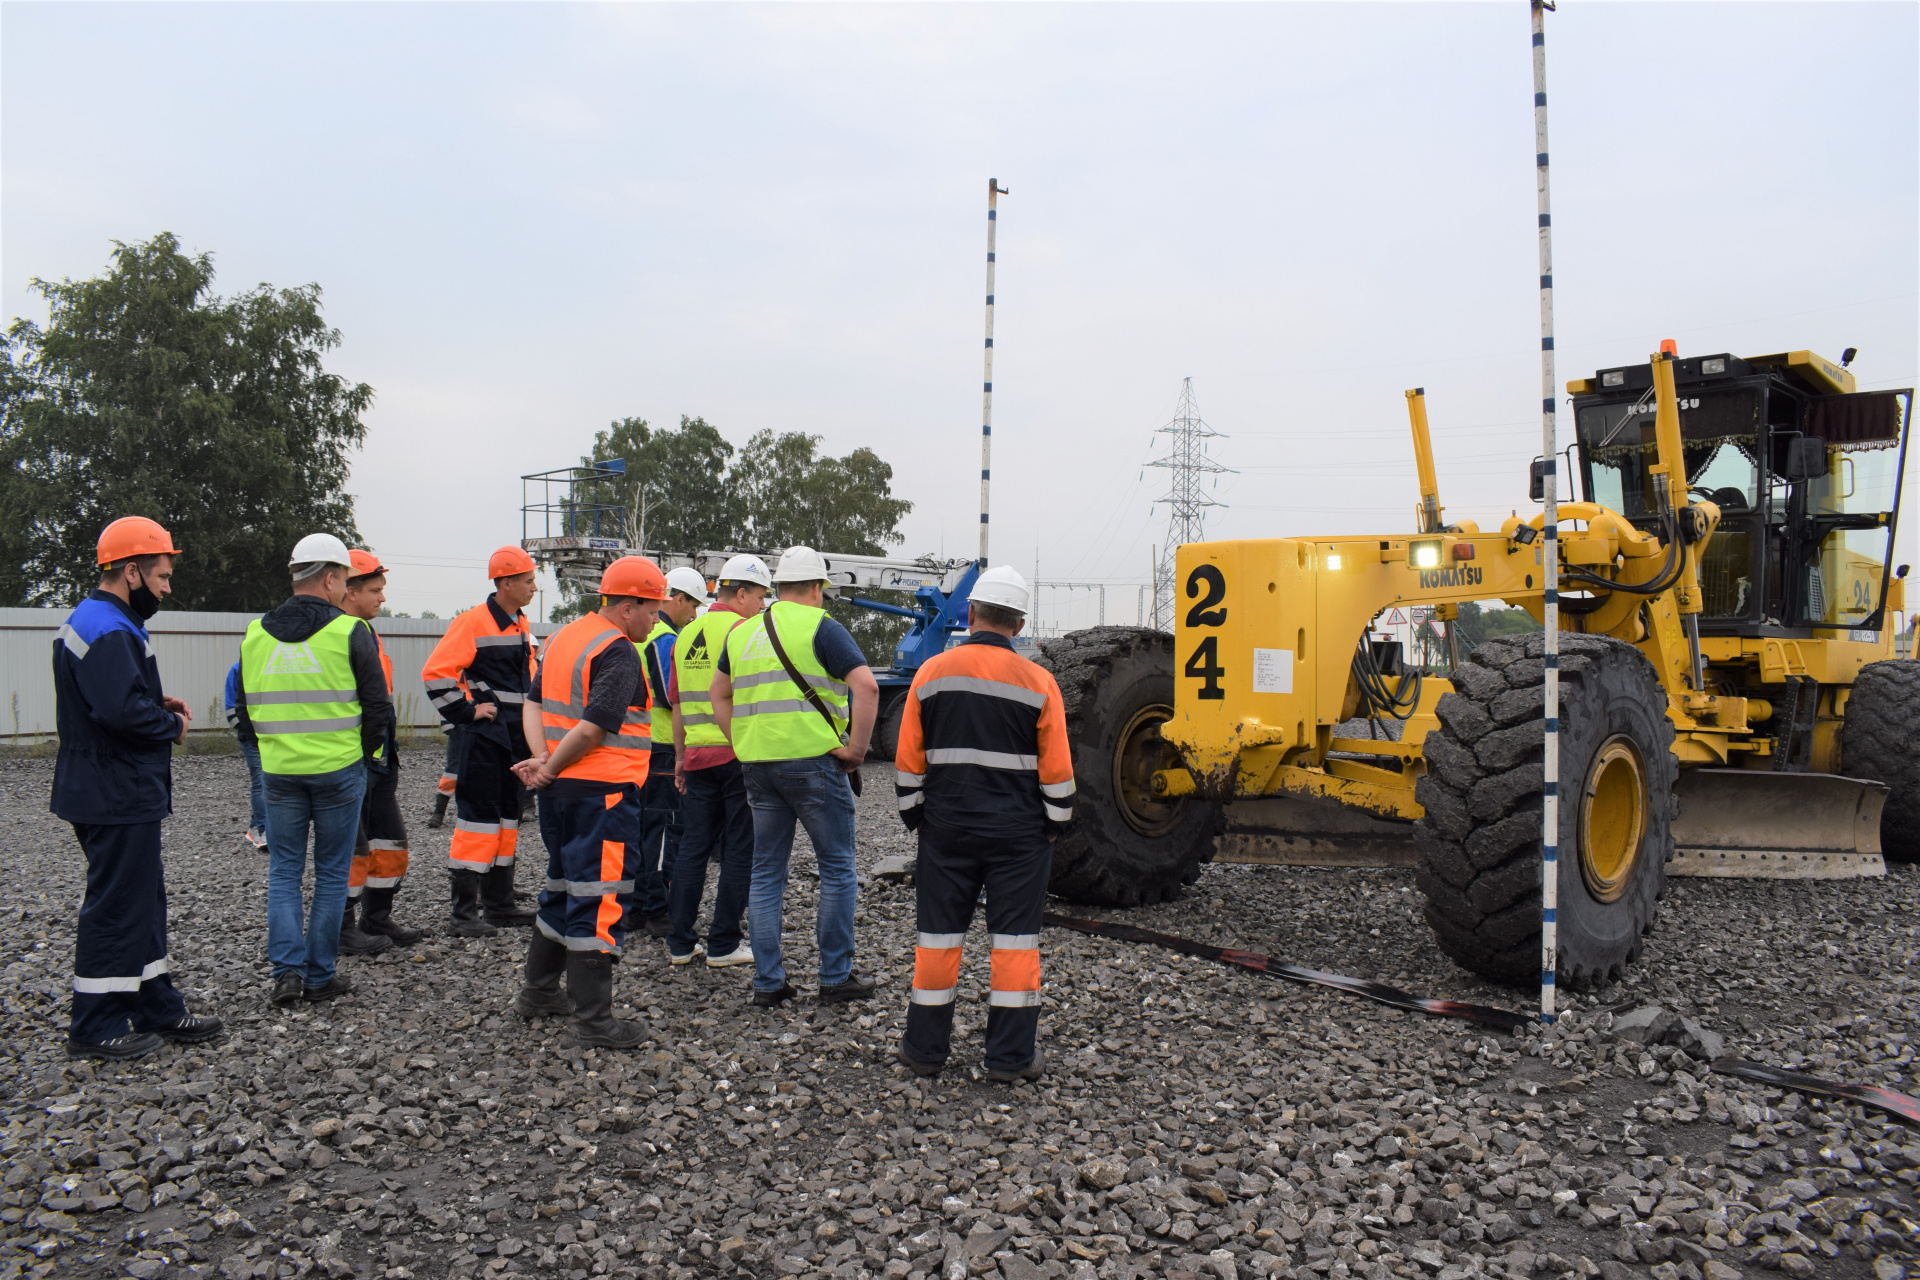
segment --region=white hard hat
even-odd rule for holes
[[[759,557],[749,554],[738,554],[728,559],[722,567],[719,576],[719,581],[747,582],[771,588],[773,579],[766,565]]]
[[[969,596],[969,602],[998,606],[1024,615],[1029,612],[1030,592],[1026,580],[1011,566],[1003,565],[987,569],[978,576]]]
[[[320,563],[337,565],[350,570],[352,566],[349,550],[341,540],[334,535],[323,533],[315,533],[302,538],[295,546],[289,562],[289,567]]]
[[[781,556],[772,578],[774,584],[805,583],[829,580],[826,563],[821,555],[810,547],[797,545],[787,549]]]
[[[711,602],[704,576],[696,569],[689,567],[681,567],[672,570],[665,576],[669,590],[682,592],[703,605]]]

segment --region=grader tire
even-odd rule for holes
[[[1846,776],[1885,783],[1889,790],[1880,830],[1882,852],[1889,861],[1920,861],[1920,740],[1915,733],[1920,724],[1920,660],[1889,660],[1869,664],[1859,671],[1845,708],[1841,734],[1842,768]]]
[[[877,715],[871,738],[868,758],[877,762],[890,763],[896,758],[899,734],[907,694],[900,693],[883,703]]]
[[[1173,749],[1158,738],[1157,725],[1172,713],[1175,680],[1172,636],[1149,628],[1097,627],[1044,642],[1037,663],[1052,672],[1061,689],[1075,772],[1076,792],[1073,828],[1054,843],[1050,892],[1072,902],[1127,907],[1174,900],[1212,856],[1214,839],[1225,824],[1221,806],[1192,797],[1158,802],[1145,788],[1152,771],[1178,762]]]
[[[1536,634],[1482,644],[1453,676],[1454,690],[1435,706],[1442,728],[1425,739],[1429,772],[1416,783],[1416,798],[1426,811],[1415,827],[1423,862],[1416,879],[1426,899],[1425,914],[1445,954],[1475,973],[1502,983],[1537,984],[1541,975],[1541,817],[1544,737],[1542,636]],[[1573,634],[1561,636],[1557,956],[1559,980],[1579,987],[1614,980],[1637,958],[1664,889],[1678,772],[1666,695],[1650,662],[1632,646],[1612,638]]]

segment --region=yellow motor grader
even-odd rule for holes
[[[1419,605],[1448,620],[1466,602],[1499,600],[1542,618],[1550,573],[1560,594],[1558,969],[1564,983],[1604,982],[1637,956],[1676,851],[1712,872],[1786,876],[1883,869],[1880,857],[1920,855],[1920,662],[1894,657],[1906,565],[1889,571],[1913,393],[1859,391],[1847,366],[1807,352],[1679,359],[1665,343],[1661,354],[1569,384],[1575,429],[1567,460],[1584,500],[1561,502],[1556,540],[1542,537],[1543,517],[1507,519],[1497,531],[1443,519],[1422,391],[1407,392],[1420,490],[1416,533],[1205,542],[1178,549],[1175,633],[1106,626],[1048,642],[1042,659],[1063,685],[1079,789],[1076,830],[1055,848],[1053,891],[1069,899],[1124,906],[1174,897],[1211,857],[1231,806],[1283,797],[1324,835],[1346,827],[1360,847],[1397,822],[1441,947],[1462,966],[1499,981],[1539,978],[1545,661],[1541,633],[1503,636],[1451,658],[1448,675],[1424,674],[1373,628],[1385,610]]]

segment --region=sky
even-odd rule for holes
[[[0,4],[0,286],[5,316],[44,316],[29,280],[100,275],[113,244],[168,231],[215,258],[220,292],[317,282],[342,341],[329,366],[378,392],[352,479],[362,533],[390,566],[393,607],[446,615],[483,597],[486,553],[521,536],[521,474],[569,465],[613,418],[702,416],[738,446],[760,429],[817,433],[828,453],[875,449],[912,503],[900,552],[971,556],[977,543],[986,179],[1000,179],[991,557],[1052,581],[1108,584],[1108,619],[1130,622],[1165,522],[1165,474],[1148,468],[1189,377],[1222,465],[1208,537],[1408,532],[1416,499],[1403,390],[1426,387],[1447,514],[1491,525],[1526,503],[1527,464],[1541,449],[1530,13],[1508,0],[1481,4],[568,5]],[[1567,0],[1547,18],[1559,382],[1644,358],[1669,336],[1685,354],[1857,349],[1862,387],[1912,387],[1920,374],[1920,95],[1912,69],[1920,16],[1915,4],[1636,4]],[[1091,623],[1096,592],[1047,589],[1042,623]]]

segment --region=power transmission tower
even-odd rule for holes
[[[1170,454],[1146,465],[1170,471],[1170,489],[1156,504],[1170,507],[1167,534],[1154,565],[1152,625],[1158,629],[1172,631],[1175,606],[1175,560],[1179,545],[1204,540],[1205,509],[1225,506],[1202,493],[1205,476],[1233,472],[1208,457],[1208,441],[1227,437],[1211,428],[1199,415],[1190,377],[1184,379],[1177,415],[1156,433],[1171,436]]]

